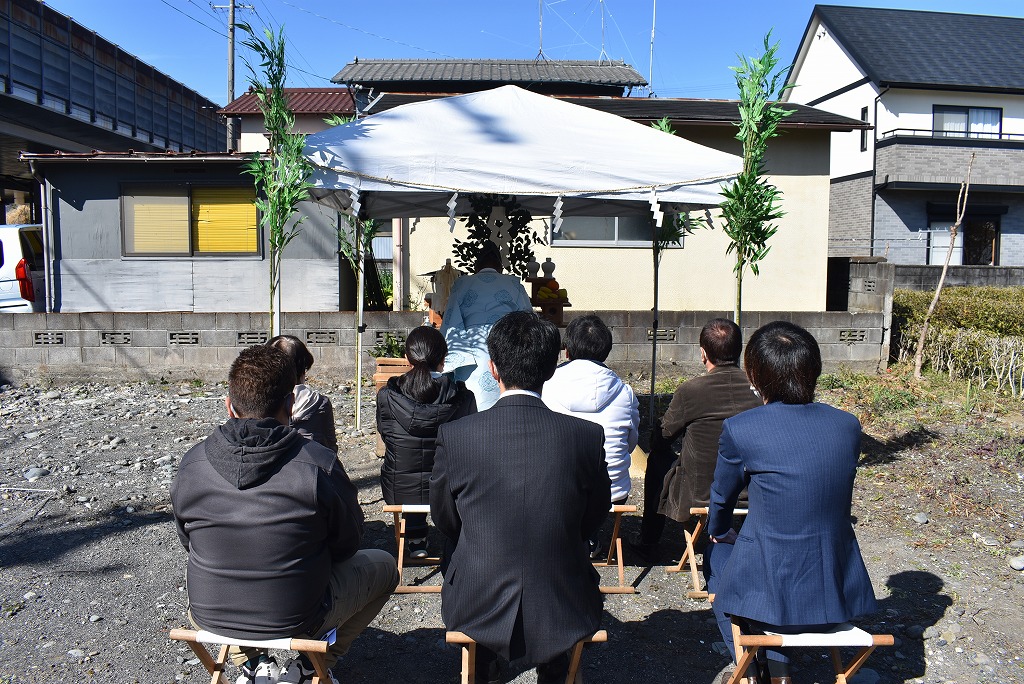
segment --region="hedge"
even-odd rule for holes
[[[953,378],[976,379],[981,387],[991,386],[1000,391],[1008,391],[1013,397],[1024,398],[1024,287],[1003,288],[981,287],[955,287],[944,290],[930,324],[925,343],[924,360],[926,365]],[[904,290],[895,290],[893,304],[893,348],[901,361],[913,356],[923,320],[933,293]]]

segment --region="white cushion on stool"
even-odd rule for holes
[[[782,647],[840,647],[844,646],[857,647],[865,647],[873,645],[873,638],[871,634],[848,623],[843,623],[826,632],[814,632],[794,634],[782,634],[765,631],[766,635],[778,636],[782,637]]]

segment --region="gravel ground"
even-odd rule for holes
[[[8,386],[0,389],[0,569],[0,684],[31,682],[205,682],[204,671],[185,646],[167,641],[168,629],[186,625],[183,581],[186,557],[174,534],[168,492],[179,458],[223,419],[223,385],[195,381],[186,385],[149,383]],[[1010,566],[1024,559],[1024,449],[1019,411],[1014,415],[942,422],[947,427],[869,430],[855,504],[858,534],[881,607],[861,625],[897,635],[897,647],[879,650],[868,662],[860,682],[1010,682],[1024,677],[1019,645],[1024,631],[1024,574]],[[639,593],[607,597],[604,623],[610,642],[587,649],[583,673],[588,682],[710,684],[729,661],[717,651],[718,635],[707,603],[686,599],[687,577],[629,562],[626,576]],[[438,594],[395,596],[336,669],[341,682],[457,682],[459,651],[444,644]],[[336,406],[341,459],[358,488],[367,518],[364,546],[394,549],[390,520],[382,515],[371,401],[363,406],[363,431],[353,431],[353,396],[344,386],[321,384]],[[822,653],[798,660],[797,681],[831,681]],[[670,525],[661,565],[679,557],[682,533]],[[624,524],[626,536],[637,529],[639,519],[628,517]],[[519,673],[515,682],[534,682],[532,672]],[[642,482],[636,481],[632,501],[641,500]],[[604,569],[605,583],[614,582],[614,569]]]

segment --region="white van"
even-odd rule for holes
[[[38,225],[0,225],[0,313],[19,312],[40,312],[45,310],[44,271],[42,233],[42,227]]]

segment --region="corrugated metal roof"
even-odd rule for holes
[[[1020,93],[1024,91],[1024,19],[1019,18],[922,11],[819,5],[813,10],[828,29],[877,85],[886,86]]]
[[[285,88],[284,93],[290,107],[294,114],[329,114],[350,115],[356,113],[353,100],[347,88]],[[237,98],[217,113],[234,116],[259,114],[258,99],[254,93],[249,92]]]
[[[738,101],[672,98],[643,98],[555,96],[560,100],[614,114],[632,120],[648,121],[667,117],[673,121],[712,124],[729,124],[739,121]],[[794,112],[780,123],[781,128],[821,128],[839,131],[868,128],[872,126],[861,121],[804,105],[784,103],[784,107]],[[367,113],[371,115],[405,104],[443,97],[443,95],[420,93],[385,93]]]
[[[436,60],[428,59],[411,60],[407,59],[358,59],[343,68],[331,81],[338,83],[365,83],[463,81],[509,84],[528,83],[582,83],[596,85],[627,87],[647,85],[646,79],[631,66],[621,61],[600,62],[596,61],[580,61],[469,59]]]

